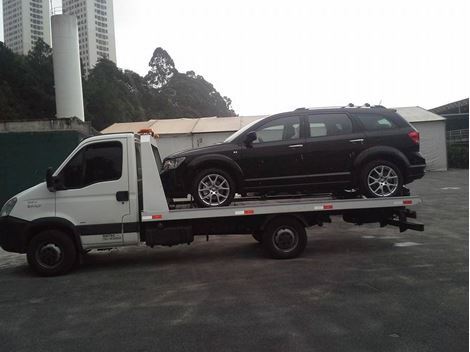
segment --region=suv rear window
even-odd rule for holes
[[[397,126],[392,120],[392,119],[382,115],[372,114],[356,114],[356,116],[361,122],[365,129],[369,131],[386,130],[397,128]]]

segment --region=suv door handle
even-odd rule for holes
[[[296,144],[292,145],[289,145],[289,148],[299,148],[303,147],[303,144]]]
[[[127,191],[119,191],[117,192],[116,193],[116,200],[120,202],[129,201],[129,192]]]
[[[361,145],[364,141],[364,139],[362,138],[358,139],[355,139],[349,140],[349,142],[354,143],[361,143]]]

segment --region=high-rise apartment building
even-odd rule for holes
[[[115,35],[114,32],[113,6],[112,0],[62,0],[62,14],[75,15],[78,21],[79,43],[79,48],[81,61],[86,73],[94,66],[101,57],[106,58],[116,63]]]
[[[6,46],[16,53],[26,55],[34,46],[36,40],[40,38],[49,45],[51,45],[50,20],[49,5],[49,0],[3,0],[3,14],[4,42]]]

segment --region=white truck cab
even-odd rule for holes
[[[404,208],[421,202],[418,197],[404,197],[381,199],[352,199],[342,200],[314,197],[250,201],[242,199],[228,207],[198,209],[187,206],[170,210],[160,178],[161,163],[157,142],[150,130],[143,134],[122,133],[95,136],[83,140],[54,172],[48,169],[45,181],[18,194],[5,203],[0,213],[0,245],[4,250],[27,254],[28,263],[38,274],[49,276],[66,273],[74,266],[81,254],[89,250],[144,244],[152,247],[156,245],[172,245],[192,242],[194,235],[245,233],[254,235],[257,240],[262,241],[269,254],[277,258],[291,258],[300,254],[306,246],[305,227],[322,224],[329,221],[329,215],[341,214],[345,221],[356,223],[376,222],[400,226],[400,230],[411,229],[422,230],[424,225],[405,221],[407,217],[414,217],[415,213]]]

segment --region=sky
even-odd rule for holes
[[[380,103],[388,107],[415,106],[430,108],[469,97],[469,0],[426,1],[410,0],[351,0],[269,1],[179,0],[170,1],[140,0],[114,0],[114,12],[118,66],[145,75],[154,49],[159,46],[168,51],[180,72],[192,70],[213,84],[220,93],[231,98],[233,107],[238,115],[256,115],[276,113],[302,107],[335,106],[349,104]],[[55,6],[60,6],[61,1],[53,0]]]

